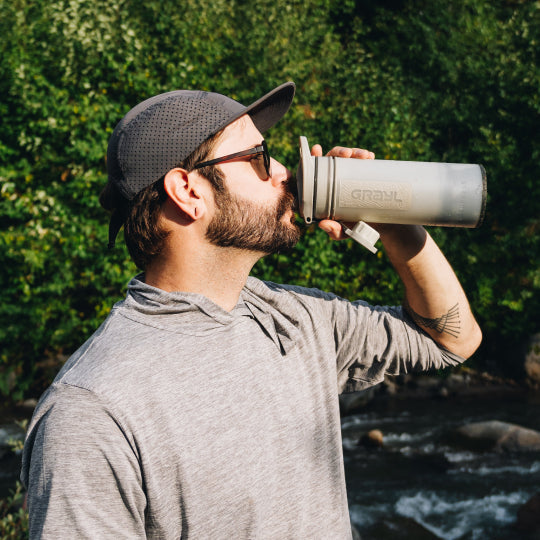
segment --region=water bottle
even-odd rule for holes
[[[300,213],[307,224],[326,218],[342,222],[357,222],[352,229],[342,224],[346,233],[372,252],[378,251],[374,246],[380,235],[365,222],[379,223],[410,224],[474,228],[480,226],[484,215],[487,195],[486,172],[480,164],[469,164],[355,159],[335,157],[312,157],[307,139],[303,135],[300,139],[300,160],[297,173],[298,194]]]

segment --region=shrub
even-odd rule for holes
[[[485,344],[481,363],[533,332],[540,317],[539,211],[538,100],[538,2],[434,1],[311,0],[302,3],[262,0],[255,8],[243,0],[164,2],[59,0],[43,3],[0,0],[3,17],[0,21],[0,111],[4,120],[0,140],[0,261],[2,265],[0,315],[0,392],[12,400],[41,391],[50,380],[35,368],[48,359],[63,358],[84,341],[106,316],[113,302],[123,296],[126,283],[136,270],[122,247],[106,252],[107,220],[96,199],[106,180],[104,154],[113,126],[134,104],[151,95],[176,88],[197,88],[220,91],[246,104],[287,79],[297,82],[297,98],[288,116],[267,135],[274,155],[294,168],[298,159],[297,135],[306,135],[311,143],[360,145],[374,150],[379,158],[471,162],[483,162],[488,172],[489,203],[485,225],[479,230],[432,230],[463,282],[485,332]],[[382,253],[376,258],[350,242],[330,243],[320,231],[309,230],[295,253],[267,258],[256,266],[253,273],[269,279],[316,286],[379,303],[400,302],[401,286]]]

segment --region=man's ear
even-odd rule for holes
[[[164,188],[173,203],[193,220],[200,219],[204,214],[206,210],[206,205],[200,189],[199,184],[194,177],[195,175],[189,173],[184,169],[176,168],[169,171],[164,178]]]

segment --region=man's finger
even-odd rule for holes
[[[327,156],[348,158],[363,159],[374,159],[375,156],[373,152],[365,149],[336,146],[328,152]]]
[[[321,157],[322,155],[322,149],[321,145],[317,144],[316,144],[312,147],[311,151],[311,155],[315,157]]]
[[[339,240],[345,238],[346,236],[343,231],[341,224],[335,221],[331,220],[321,220],[319,223],[319,227],[324,231],[334,240]]]

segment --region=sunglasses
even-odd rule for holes
[[[213,165],[246,156],[254,156],[251,160],[254,164],[257,173],[260,177],[265,179],[271,176],[270,156],[265,139],[259,145],[249,149],[200,163],[194,166],[194,169],[199,169],[203,167]]]

